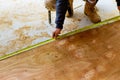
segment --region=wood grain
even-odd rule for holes
[[[120,21],[118,21],[113,23],[102,26],[99,28],[94,29],[83,32],[63,39],[54,41],[54,42],[36,48],[20,54],[7,59],[2,61],[0,61],[0,80],[120,80],[120,31]]]

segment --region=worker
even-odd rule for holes
[[[52,36],[53,38],[57,38],[57,37],[61,32],[61,31],[63,28],[63,26],[65,18],[66,11],[69,9],[69,1],[67,0],[56,0],[56,17],[55,24],[56,22],[56,27],[55,31],[54,31]],[[97,23],[101,21],[101,19],[99,15],[97,13],[95,9],[95,6],[98,1],[99,0],[84,0],[86,1],[85,5],[84,12],[89,18],[93,23]],[[120,0],[116,0],[118,9],[120,12]],[[71,15],[74,13],[70,12]]]

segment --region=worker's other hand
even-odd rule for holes
[[[56,39],[57,39],[58,35],[60,34],[62,29],[56,28],[56,29],[53,33],[52,37]]]

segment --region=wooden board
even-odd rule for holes
[[[120,21],[118,21],[113,23],[105,25],[99,28],[94,29],[79,33],[69,37],[59,40],[57,40],[53,42],[36,48],[22,53],[20,54],[4,60],[0,61],[0,80],[120,80],[120,53]]]

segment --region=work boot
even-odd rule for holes
[[[89,0],[86,0],[86,2],[84,12],[89,18],[93,23],[97,23],[101,21],[101,19],[99,15],[98,15],[96,11],[95,6],[97,2],[98,1],[94,0],[94,2],[93,3],[88,1]]]

